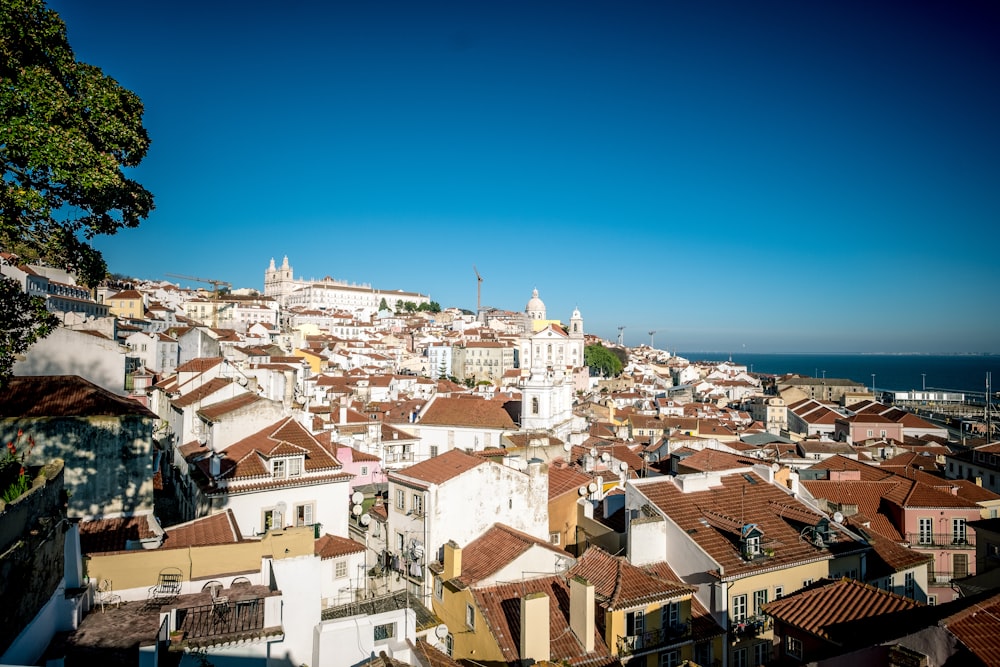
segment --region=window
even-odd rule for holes
[[[733,659],[732,663],[733,667],[750,667],[749,662],[749,652],[747,648],[740,648],[733,651]]]
[[[867,432],[867,437],[871,438],[872,436],[873,438],[874,433],[873,429],[868,429]]]
[[[347,577],[347,563],[346,559],[341,559],[335,562],[335,570],[334,577],[339,579]]]
[[[271,462],[272,470],[272,475],[275,477],[284,478],[286,473],[286,459],[276,459]]]
[[[288,477],[298,477],[302,475],[302,468],[303,460],[300,458],[289,458],[288,461]]]
[[[642,610],[637,610],[626,614],[626,635],[629,636],[642,635],[644,632],[644,615]]]
[[[968,576],[968,554],[953,554],[953,578],[958,579]]]
[[[927,605],[932,606],[936,605],[937,601],[937,596],[935,595],[928,595],[927,598]]]
[[[712,644],[709,640],[696,643],[694,648],[695,662],[700,665],[709,665],[713,660]]]
[[[673,602],[662,605],[661,609],[661,627],[666,628],[676,627],[680,625],[680,606],[678,602]]]
[[[561,534],[558,532],[550,532],[550,543],[557,546],[560,545],[561,539]]]
[[[660,656],[659,663],[659,667],[678,667],[681,663],[681,656],[679,650],[673,650],[662,653]]]
[[[537,397],[532,397],[531,402],[531,413],[537,415],[539,412],[539,402]]]
[[[918,518],[918,544],[933,544],[933,520],[930,518]]]
[[[439,449],[437,445],[431,445],[430,448],[430,457],[432,458],[438,456]]]
[[[405,510],[405,491],[401,489],[396,489],[396,508],[399,510]]]
[[[314,507],[312,503],[296,505],[295,508],[296,515],[295,522],[295,526],[307,526],[313,524]]]
[[[269,509],[264,511],[263,525],[265,530],[278,529],[283,528],[282,513],[276,509]]]
[[[760,553],[760,536],[748,536],[745,541],[745,554],[748,556],[753,556]]]
[[[811,585],[813,582],[813,580],[811,579],[807,579],[803,580],[803,587],[807,587]]]
[[[732,620],[737,622],[745,620],[747,617],[747,594],[733,596],[732,601]]]
[[[783,586],[775,586],[774,591],[774,596],[776,600],[782,598],[783,596]]]
[[[966,529],[966,518],[953,518],[952,523],[952,542],[955,544],[965,544],[967,540]]]
[[[768,590],[766,589],[754,591],[753,596],[754,605],[753,610],[755,615],[762,613],[762,608],[768,601]]]
[[[395,623],[387,623],[374,626],[374,639],[376,642],[390,639],[395,636]]]
[[[755,643],[753,647],[753,665],[764,665],[770,661],[771,643],[766,641]]]
[[[466,608],[466,617],[465,621],[468,628],[475,630],[475,612],[473,606],[467,603]]]
[[[913,572],[906,572],[904,576],[904,596],[910,598],[914,598],[915,592],[915,578]]]
[[[439,576],[434,576],[434,595],[436,599],[441,600],[443,599],[443,579]]]
[[[421,494],[416,494],[416,493],[412,495],[412,513],[417,516],[421,516],[423,513],[423,498]]]
[[[802,650],[803,646],[801,640],[792,636],[786,636],[786,654],[790,657],[801,659],[802,657]]]
[[[454,645],[454,640],[453,635],[449,633],[445,639],[445,645],[446,653],[449,657],[453,657]]]
[[[360,471],[361,476],[363,476],[363,477],[368,475],[368,466],[361,466]]]
[[[885,438],[887,434],[887,431],[885,430],[880,430],[880,436],[881,438]]]

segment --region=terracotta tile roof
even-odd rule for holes
[[[180,373],[187,372],[202,373],[222,363],[222,357],[204,357],[194,359],[179,366],[174,371]]]
[[[461,664],[439,650],[435,648],[424,639],[418,639],[414,645],[414,650],[420,667],[461,667]]]
[[[676,576],[672,578],[664,578],[660,575],[666,572],[673,573],[669,569],[657,571],[649,567],[638,567],[631,564],[626,558],[613,556],[599,547],[589,547],[567,574],[571,576],[579,576],[594,584],[596,598],[602,605],[611,610],[618,610],[643,604],[676,600],[692,596],[697,588],[680,582]]]
[[[681,459],[678,465],[692,471],[700,472],[705,471],[720,471],[738,468],[745,468],[761,462],[760,459],[742,456],[723,451],[705,448]]]
[[[916,567],[934,560],[934,554],[927,551],[919,551],[902,546],[892,539],[882,536],[878,532],[854,525],[853,516],[845,522],[852,528],[863,532],[872,548],[867,557],[867,578],[871,580],[890,576],[896,573]]]
[[[883,509],[882,499],[893,495],[900,483],[889,479],[884,481],[850,481],[803,480],[800,483],[813,497],[844,505],[857,505],[859,513],[870,522],[869,529],[887,538],[898,542],[904,539],[888,514],[887,508]],[[852,517],[850,522],[854,525],[862,525],[860,519]]]
[[[550,660],[555,663],[565,663],[574,666],[600,667],[617,663],[617,659],[611,657],[609,649],[595,624],[594,651],[587,655],[569,625],[569,587],[561,576],[549,576],[512,583],[473,589],[475,601],[499,647],[504,660],[510,665],[520,663],[520,630],[520,600],[527,595],[541,593],[548,595],[550,612],[549,620]]]
[[[428,484],[441,484],[470,470],[480,465],[487,465],[487,460],[470,455],[460,450],[454,449],[399,471],[389,473],[389,480],[397,479],[401,481],[414,480]]]
[[[257,395],[251,392],[247,392],[226,400],[222,401],[203,407],[196,412],[199,416],[209,421],[216,421],[227,414],[256,403],[262,399]]]
[[[367,551],[365,545],[348,538],[329,534],[325,534],[315,541],[315,549],[314,553],[322,559],[338,558],[349,554]]]
[[[986,665],[1000,666],[1000,643],[997,639],[1000,635],[1000,594],[996,594],[944,620],[944,624],[948,631]]]
[[[136,541],[156,537],[155,533],[149,524],[149,518],[145,515],[105,519],[84,520],[79,523],[80,541],[80,547],[83,554],[96,553],[106,553],[126,550],[128,541]]]
[[[549,465],[548,470],[549,481],[548,490],[548,497],[550,501],[561,496],[566,493],[578,494],[578,489],[582,486],[586,486],[593,480],[592,476],[586,474],[577,468],[572,466],[563,466]]]
[[[166,535],[161,549],[170,549],[238,543],[243,541],[239,528],[232,510],[222,512],[171,527],[165,530]]]
[[[175,407],[182,408],[193,405],[203,400],[218,391],[222,390],[235,382],[231,379],[227,378],[213,378],[197,388],[189,391],[174,399],[171,402]]]
[[[856,552],[866,547],[842,532],[836,533],[836,540],[821,547],[799,537],[807,525],[815,525],[824,517],[801,504],[786,492],[751,473],[719,475],[719,485],[703,490],[684,492],[672,478],[636,485],[636,489],[643,494],[720,565],[719,577],[737,578],[769,570],[820,560],[827,560],[843,554]],[[774,556],[745,560],[740,550],[740,528],[748,525],[756,525],[763,534],[760,545],[762,550],[774,548]]]
[[[512,417],[505,408],[506,404],[501,402],[457,397],[437,397],[420,419],[420,425],[466,426],[505,429],[516,429],[517,427]]]
[[[374,461],[381,462],[381,457],[357,449],[346,445],[341,445],[337,444],[338,457],[341,450],[349,450],[352,462],[370,462]]]
[[[856,460],[840,455],[837,455],[821,461],[809,467],[810,470],[819,470],[842,471],[847,470],[859,472],[862,480],[871,481],[884,480],[892,475],[890,471],[881,470],[876,466],[860,462]]]
[[[101,416],[124,417],[128,416],[156,418],[155,414],[137,401],[116,395],[78,376],[67,375],[63,376],[33,376],[11,377],[0,391],[0,419],[19,418]]]
[[[467,587],[473,586],[497,573],[533,547],[539,547],[568,558],[567,553],[549,543],[500,523],[496,523],[481,535],[472,541],[462,549],[461,574],[455,578]]]
[[[338,472],[342,466],[312,435],[293,418],[289,417],[229,446],[221,453],[220,478],[235,480],[266,476],[270,474],[265,462],[268,457],[289,454],[305,453],[304,471],[312,473],[327,472]]]
[[[813,635],[833,641],[826,629],[831,626],[884,615],[915,608],[922,605],[909,598],[887,592],[853,579],[844,578],[838,581],[822,583],[764,605],[764,612],[779,622],[806,631]]]

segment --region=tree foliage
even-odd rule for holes
[[[607,377],[617,377],[622,371],[623,365],[620,359],[610,350],[599,344],[585,346],[585,364],[590,370],[591,375]]]
[[[149,138],[142,124],[143,106],[139,98],[94,66],[76,61],[62,19],[39,0],[0,0],[0,169],[0,249],[17,254],[23,262],[38,261],[71,271],[82,285],[95,286],[108,274],[103,257],[90,243],[95,236],[114,234],[121,229],[137,227],[153,208],[152,194],[125,174],[124,168],[138,166],[149,148]],[[0,381],[9,376],[14,354],[26,349],[37,337],[46,335],[53,327],[33,301],[18,297],[6,284],[0,292],[0,322],[4,338],[0,353]]]

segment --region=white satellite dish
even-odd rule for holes
[[[840,511],[836,511],[833,515],[833,521],[837,523],[842,523],[844,519],[843,515]]]
[[[352,515],[357,517],[362,515],[363,511],[363,509],[361,505],[354,505],[351,510],[352,514]]]
[[[609,453],[605,452],[601,454],[601,460],[604,462],[609,462],[611,457]]]
[[[571,443],[567,442],[563,444],[563,448],[565,452],[570,452],[570,451],[572,447]]]
[[[588,491],[592,493],[597,491],[597,485],[595,482],[591,482],[587,487]]]
[[[359,491],[355,491],[352,495],[351,499],[353,504],[361,504],[364,498],[363,494]]]
[[[620,462],[619,467],[622,472],[626,471],[628,467],[626,462]]]
[[[586,486],[582,486],[580,487],[579,488],[579,495],[583,496],[587,494],[587,488]]]
[[[369,514],[362,514],[359,519],[360,524],[363,526],[367,526],[371,523],[371,518]]]
[[[287,504],[283,501],[279,501],[275,506],[276,509],[283,514],[286,512],[287,508]]]
[[[433,648],[442,653],[447,654],[447,648],[442,642],[438,641],[431,644]]]
[[[435,636],[440,639],[445,639],[449,633],[448,625],[444,624],[439,624],[435,629]]]
[[[590,454],[592,457],[596,457],[598,452],[596,448],[591,448],[590,450]]]

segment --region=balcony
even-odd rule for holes
[[[633,635],[619,636],[617,640],[617,651],[620,656],[634,656],[647,654],[671,646],[691,641],[692,635],[690,623],[680,623]]]
[[[760,614],[748,617],[739,620],[730,620],[730,631],[739,639],[757,636],[772,629],[772,619],[768,616]]]
[[[975,532],[970,532],[964,535],[958,535],[951,533],[940,534],[918,533],[909,533],[905,535],[912,548],[961,549],[975,549]]]

